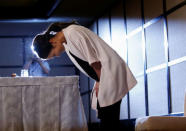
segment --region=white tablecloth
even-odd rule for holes
[[[18,77],[14,78],[8,77],[4,77],[0,78],[0,131],[87,131],[87,124],[82,103],[78,87],[78,78],[76,75],[71,77]]]

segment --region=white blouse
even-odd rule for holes
[[[66,39],[67,43],[68,44],[64,44],[65,49],[69,57],[78,69],[88,76],[88,74],[87,74],[70,54],[69,51],[76,56],[81,59],[88,62],[90,65],[95,62],[100,61],[102,66],[101,70],[101,74],[99,84],[99,90],[98,97],[96,97],[96,95],[93,88],[92,108],[96,110],[97,104],[97,98],[98,100],[101,108],[102,107],[103,107],[111,105],[122,99],[129,91],[131,89],[135,86],[137,82],[135,78],[127,65],[124,61],[109,45],[93,32],[87,28],[79,25],[71,25],[66,28],[62,30]]]

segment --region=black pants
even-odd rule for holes
[[[120,110],[120,108],[121,100],[112,105],[104,107],[100,107],[99,102],[97,102],[98,117],[100,120],[100,128],[101,130],[99,131],[119,131],[120,127],[119,126]]]

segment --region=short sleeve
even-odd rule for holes
[[[50,67],[47,61],[43,61],[43,63],[47,70],[50,70]]]
[[[90,35],[86,32],[86,30],[75,29],[71,32],[70,37],[71,35],[70,40],[73,42],[71,43],[75,43],[78,47],[84,56],[87,60],[89,64],[90,65],[95,62],[99,61],[96,49],[94,48],[95,44],[93,40],[92,40]]]

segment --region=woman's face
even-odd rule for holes
[[[64,50],[64,48],[61,44],[60,46],[56,46],[52,48],[47,58],[48,59],[50,59],[54,57],[59,57]]]
[[[55,57],[62,55],[61,54],[65,49],[63,45],[64,42],[66,42],[63,32],[57,32],[59,33],[55,33],[57,34],[48,41],[52,44],[52,48],[51,51],[48,56],[47,59],[49,59]]]

